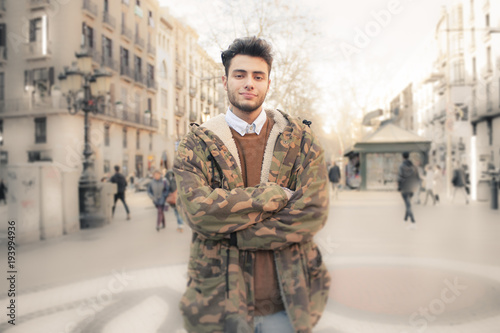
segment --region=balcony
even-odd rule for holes
[[[0,46],[0,64],[5,64],[7,61],[7,47],[5,46]]]
[[[103,23],[108,29],[113,30],[114,30],[116,26],[115,21],[116,23],[115,19],[109,12],[105,11],[103,13]]]
[[[146,83],[148,89],[155,91],[157,91],[157,82],[152,78],[147,78],[147,83],[146,81],[147,85]]]
[[[195,97],[197,92],[197,88],[195,87],[190,87],[189,89],[189,93],[190,97],[194,97],[193,98]]]
[[[126,105],[121,104],[114,106],[108,106],[101,112],[96,115],[104,116],[112,118],[137,125],[141,125],[156,128],[158,128],[158,120],[150,116],[142,116],[136,112],[128,111],[128,108],[126,108]]]
[[[157,55],[156,54],[156,48],[150,44],[148,44],[147,49],[148,54],[152,55],[153,56]]]
[[[43,9],[48,8],[50,5],[50,0],[29,0],[28,3],[28,8],[32,10]]]
[[[114,71],[117,71],[117,65],[113,58],[107,56],[103,56],[102,58],[101,65],[110,69]]]
[[[91,53],[93,62],[94,62],[99,65],[100,65],[102,61],[102,57],[101,54],[94,49],[92,48],[90,48],[89,51]]]
[[[144,39],[142,38],[137,35],[136,34],[134,42],[136,46],[142,50],[144,49],[145,45]]]
[[[200,95],[200,100],[203,101],[206,99],[206,95],[203,91]]]
[[[185,107],[183,106],[176,105],[175,108],[174,112],[176,116],[181,117],[185,115]]]
[[[195,112],[197,111],[191,110],[189,114],[189,121],[192,122],[196,122],[198,117],[197,113]]]
[[[208,97],[207,102],[210,106],[212,103],[212,98],[210,97]]]
[[[121,1],[122,3],[123,4],[127,6],[129,6],[130,2],[130,0],[123,0]]]
[[[135,83],[140,85],[144,87],[147,86],[146,79],[144,75],[140,72],[139,71],[135,71],[134,73],[134,77]]]
[[[493,72],[492,68],[484,68],[481,72],[481,77],[482,75],[483,79],[487,80],[488,79],[492,76]]]
[[[178,89],[182,89],[184,84],[183,83],[180,79],[176,79],[176,88]]]
[[[49,44],[45,44],[38,42],[33,42],[25,44],[25,50],[26,60],[30,61],[35,60],[43,60],[48,58],[51,57],[51,46],[49,42]]]
[[[122,24],[121,31],[121,36],[125,39],[130,42],[132,41],[132,32],[131,30],[127,28],[125,24]]]
[[[96,18],[98,14],[98,11],[97,4],[96,4],[91,0],[84,0],[83,3],[83,9],[85,13],[91,17]]]
[[[120,68],[120,73],[121,77],[129,81],[135,80],[134,79],[134,75],[133,75],[131,70],[129,66],[121,65]]]

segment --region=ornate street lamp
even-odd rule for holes
[[[78,62],[73,64],[72,68],[65,68],[64,72],[58,76],[61,86],[61,91],[66,97],[69,113],[73,115],[80,111],[84,111],[84,136],[83,169],[79,182],[79,192],[80,226],[83,228],[100,226],[105,223],[105,218],[103,214],[99,212],[101,203],[100,196],[100,192],[93,168],[92,152],[89,140],[89,130],[90,126],[89,113],[96,113],[104,111],[104,107],[105,97],[110,88],[110,80],[111,74],[98,70],[92,71],[92,56],[90,52],[85,51],[76,54]]]

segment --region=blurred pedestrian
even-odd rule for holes
[[[130,187],[132,190],[134,187],[135,176],[134,173],[130,173],[129,175],[129,179]]]
[[[6,197],[6,193],[8,189],[6,185],[4,183],[3,179],[0,179],[0,201],[3,201],[5,205],[6,203],[7,205]]]
[[[114,166],[115,174],[111,177],[110,182],[113,183],[117,184],[117,193],[115,193],[114,197],[114,201],[112,209],[112,218],[114,215],[117,200],[121,200],[125,208],[127,215],[126,219],[130,221],[130,212],[125,199],[125,193],[127,185],[127,183],[126,178],[119,172],[121,168],[117,165]]]
[[[148,189],[147,191],[148,195],[152,200],[157,210],[157,218],[156,229],[158,232],[161,228],[165,228],[165,215],[164,217],[165,203],[166,199],[169,192],[169,187],[168,183],[166,179],[162,178],[162,174],[160,170],[155,170],[153,173],[153,177],[152,181],[148,185]]]
[[[405,215],[404,219],[406,222],[409,217],[411,221],[410,228],[415,228],[415,220],[411,205],[411,199],[415,190],[417,186],[420,186],[419,180],[420,180],[419,174],[417,169],[413,163],[409,159],[409,153],[405,151],[402,155],[403,157],[403,161],[399,168],[398,177],[398,191],[400,191],[405,204]]]
[[[341,177],[340,170],[335,161],[334,161],[332,166],[329,170],[329,179],[332,184],[333,196],[334,199],[338,198],[338,189]]]
[[[456,166],[453,172],[452,180],[451,181],[454,188],[452,199],[452,202],[454,202],[455,196],[457,192],[462,192],[465,199],[465,203],[468,204],[469,200],[467,190],[467,182],[464,169],[460,164],[460,162],[457,162]]]
[[[181,233],[183,232],[184,224],[176,205],[177,191],[177,187],[174,173],[171,169],[166,172],[166,178],[169,184],[169,193],[167,197],[167,202],[173,210],[176,217],[177,223],[177,231]],[[172,202],[168,202],[168,198],[172,195]]]
[[[430,196],[432,200],[434,206],[436,203],[436,196],[434,192],[435,190],[436,185],[435,178],[435,173],[433,168],[431,164],[427,164],[425,168],[425,196],[424,205],[428,204],[427,203],[428,197]]]
[[[440,201],[440,195],[442,188],[442,183],[443,175],[441,167],[438,165],[435,166],[434,175],[434,182],[435,184],[434,191],[436,202],[439,203]]]
[[[422,190],[425,194],[425,189],[422,178],[419,178],[418,182],[418,186],[416,186],[416,190],[414,202],[416,203],[414,204],[421,204],[421,200],[420,199]],[[421,163],[422,162],[418,161],[414,164],[417,169],[419,175],[423,175],[424,174],[424,170],[421,165]]]

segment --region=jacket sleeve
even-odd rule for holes
[[[301,243],[309,241],[326,224],[329,203],[328,188],[328,178],[326,166],[324,162],[324,153],[316,138],[308,132],[302,144],[301,163],[297,171],[297,179],[295,192],[285,208],[272,216],[262,223],[253,225],[244,230],[237,232],[237,248],[248,250],[275,250],[289,245],[293,243]]]
[[[186,218],[186,222],[193,230],[203,237],[217,240],[227,238],[236,231],[245,229],[252,225],[263,221],[284,208],[288,201],[287,195],[281,187],[274,183],[260,184],[254,187],[236,188],[230,190],[219,188],[212,188],[209,181],[210,165],[207,161],[207,147],[203,147],[193,135],[188,135],[179,146],[177,155],[174,165],[174,171],[176,176],[178,201]]]
[[[167,180],[164,180],[164,188],[163,188],[161,201],[160,203],[164,204],[168,195],[170,190],[169,189],[169,184]]]

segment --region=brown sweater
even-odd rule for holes
[[[284,306],[280,295],[276,271],[275,267],[273,251],[256,251],[254,284],[255,290],[255,316],[269,315],[284,310]],[[268,138],[274,123],[273,119],[267,118],[266,122],[259,135],[255,134],[247,134],[243,136],[231,129],[238,151],[240,159],[243,179],[245,186],[254,186],[260,183],[260,179],[264,153]]]

